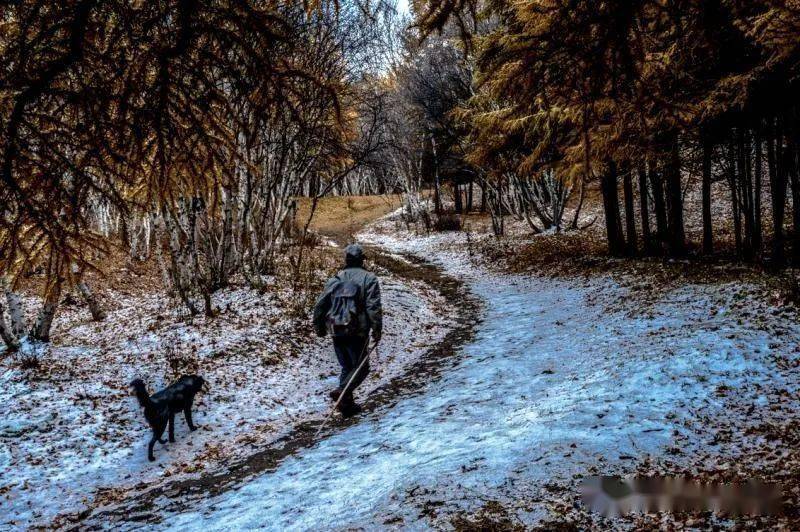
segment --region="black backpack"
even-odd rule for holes
[[[361,312],[360,290],[359,285],[352,281],[348,280],[343,280],[337,277],[337,282],[332,289],[330,293],[330,308],[326,316],[328,330],[332,336],[336,337],[347,336],[356,336],[359,332],[359,316]]]

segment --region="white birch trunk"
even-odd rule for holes
[[[79,265],[73,263],[71,267],[76,288],[88,307],[93,320],[96,321],[102,321],[105,319],[106,315],[102,309],[97,298],[83,278],[83,273],[78,266]]]
[[[218,277],[214,284],[218,286],[227,286],[229,279],[229,272],[234,268],[239,261],[235,260],[233,251],[234,241],[234,207],[236,202],[232,186],[226,186],[223,191],[224,197],[222,233],[222,241],[219,265]]]
[[[162,215],[167,230],[171,257],[173,285],[177,294],[181,299],[189,311],[191,315],[195,316],[198,312],[189,295],[189,288],[184,282],[189,276],[189,267],[185,255],[181,250],[179,233],[180,229],[176,220],[171,219],[171,214],[164,208]]]
[[[0,299],[0,338],[6,345],[8,351],[16,351],[19,347],[19,342],[17,336],[15,335],[6,321],[5,316],[4,307]]]
[[[10,285],[4,276],[0,280],[0,288],[4,293],[6,299],[10,321],[10,328],[12,333],[15,337],[20,338],[25,335],[25,322],[21,297],[11,289]]]
[[[78,290],[88,307],[94,321],[102,321],[106,318],[106,314],[101,307],[97,298],[85,281],[81,280],[77,285]]]
[[[153,224],[155,237],[155,251],[157,260],[165,289],[169,289],[171,283],[169,271],[168,267],[164,258],[163,247],[164,227],[164,223],[161,216],[154,216]]]

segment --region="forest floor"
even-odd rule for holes
[[[561,464],[560,471],[539,483],[509,475],[505,486],[480,493],[483,502],[467,511],[439,509],[439,521],[457,529],[600,528],[704,528],[713,526],[796,530],[800,519],[800,454],[800,336],[798,296],[791,271],[770,274],[755,266],[731,263],[723,259],[708,261],[666,261],[658,259],[608,259],[599,230],[531,236],[525,226],[512,223],[506,236],[497,238],[490,234],[490,221],[485,215],[462,216],[463,231],[428,233],[409,227],[396,215],[372,226],[364,237],[398,252],[426,257],[442,264],[447,273],[476,281],[467,284],[477,290],[490,279],[489,311],[503,292],[501,278],[518,286],[534,285],[537,292],[549,293],[553,305],[561,305],[570,292],[579,292],[572,311],[539,336],[559,335],[560,327],[571,329],[569,344],[585,352],[574,365],[585,363],[585,356],[595,360],[596,370],[585,375],[564,366],[574,383],[574,396],[592,400],[600,424],[624,434],[632,430],[629,443],[622,438],[592,461],[579,458],[586,441],[586,427],[576,427],[568,449],[550,448],[540,456],[540,442],[531,441],[530,459]],[[736,483],[751,479],[782,484],[781,517],[725,518],[706,512],[637,514],[609,520],[588,512],[580,501],[579,484],[587,474],[629,476],[673,476],[704,483]],[[416,498],[415,505],[423,508],[441,499],[447,483]],[[618,388],[611,398],[594,381],[606,382],[609,376]],[[642,420],[639,405],[646,401],[653,403],[655,416]],[[655,446],[648,448],[648,431],[662,431],[665,437]],[[573,404],[568,413],[579,420],[586,405]],[[564,428],[546,419],[538,419],[551,431]],[[613,416],[625,413],[626,421],[615,429]],[[532,356],[542,342],[533,340],[527,348]],[[529,362],[553,358],[550,353],[541,352]],[[529,317],[531,327],[543,326],[535,317]],[[527,301],[536,306],[538,300],[532,293]],[[568,466],[585,463],[583,472]],[[594,322],[586,334],[586,319]],[[590,204],[585,217],[593,216]],[[654,421],[664,425],[647,428]]]
[[[102,322],[90,321],[88,310],[69,293],[55,322],[50,346],[26,346],[17,354],[0,356],[0,404],[4,405],[0,431],[0,529],[45,525],[61,513],[78,514],[123,500],[162,484],[210,473],[269,446],[292,431],[297,424],[324,417],[331,407],[326,392],[337,385],[338,365],[327,340],[315,337],[310,327],[308,310],[323,282],[339,265],[339,250],[323,242],[309,254],[311,285],[294,292],[280,268],[263,289],[254,290],[239,278],[212,297],[219,314],[212,318],[188,316],[180,305],[166,297],[157,269],[152,263],[134,263],[117,255],[106,262],[105,276],[90,279],[109,316]],[[438,310],[442,296],[423,282],[408,280],[379,268],[388,321],[377,365],[362,388],[365,394],[390,382],[421,356],[428,344],[435,343],[448,331]],[[176,424],[177,443],[156,446],[156,462],[148,463],[145,450],[150,431],[128,385],[133,378],[143,378],[152,394],[184,372],[204,375],[210,390],[200,395],[193,417],[200,430],[190,433],[181,418]],[[340,198],[323,199],[314,228],[340,238],[390,210],[394,198],[348,198],[349,208],[342,208]],[[35,310],[35,297],[25,297],[29,319]],[[417,342],[406,342],[407,334],[413,334]]]
[[[223,313],[217,318],[187,320],[151,292],[152,301],[137,292],[104,294],[121,301],[103,325],[90,324],[80,306],[61,315],[54,345],[39,357],[39,369],[5,359],[0,370],[5,387],[0,400],[15,407],[0,426],[0,438],[10,451],[0,458],[3,475],[0,530],[44,522],[63,510],[71,515],[54,523],[139,528],[142,520],[158,528],[218,530],[237,528],[408,528],[503,529],[703,527],[797,528],[800,493],[800,424],[800,325],[790,289],[754,268],[726,264],[605,259],[596,226],[581,233],[530,236],[522,226],[513,227],[504,239],[491,236],[486,216],[465,216],[464,231],[426,233],[404,224],[390,198],[346,206],[346,198],[320,204],[316,229],[342,242],[355,238],[384,251],[374,256],[384,289],[388,331],[365,391],[372,390],[364,416],[348,423],[337,422],[318,439],[313,436],[328,406],[323,393],[335,383],[336,366],[325,341],[310,338],[282,308],[297,308],[296,296],[276,288],[260,295],[237,285],[214,296]],[[608,520],[588,512],[579,502],[579,483],[588,475],[632,475],[685,475],[701,481],[731,482],[753,477],[785,484],[784,517],[731,520],[709,514],[657,514]],[[173,375],[165,353],[193,354],[185,364],[208,376],[213,386],[198,406],[197,422],[205,428],[190,435],[180,423],[177,443],[157,448],[155,464],[145,461],[146,426],[126,387],[131,378],[145,374],[152,390]],[[314,256],[319,284],[334,267],[331,247]],[[387,212],[385,217],[359,234],[358,227]]]
[[[540,272],[516,273],[486,250],[504,243],[484,232],[417,233],[395,214],[373,225],[357,239],[384,248],[397,263],[429,271],[428,260],[473,294],[451,291],[437,310],[455,306],[463,333],[431,347],[409,373],[415,384],[374,403],[354,422],[337,427],[318,440],[307,438],[266,465],[248,459],[243,475],[211,476],[170,487],[149,498],[121,502],[118,507],[89,517],[84,526],[109,525],[128,531],[143,524],[169,530],[291,529],[609,529],[697,528],[798,529],[798,415],[800,411],[800,328],[794,306],[771,300],[769,290],[755,280],[705,277],[679,279],[665,286],[625,271],[590,270],[582,274],[544,275]],[[702,482],[735,482],[750,478],[784,483],[783,517],[730,518],[705,512],[676,514],[665,512],[608,519],[589,511],[580,502],[580,482],[590,475],[680,475]],[[433,364],[423,365],[443,345],[448,355]]]

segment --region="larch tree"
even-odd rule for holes
[[[497,22],[496,29],[487,35],[468,35],[476,56],[479,99],[475,100],[474,128],[526,140],[519,168],[523,172],[537,165],[553,164],[551,154],[556,153],[561,179],[600,179],[609,249],[612,254],[659,253],[682,257],[689,252],[684,219],[686,185],[699,173],[703,230],[701,253],[714,254],[713,223],[733,223],[736,256],[746,260],[762,260],[765,239],[763,198],[768,181],[772,222],[772,262],[780,266],[784,259],[785,212],[789,191],[793,205],[800,194],[797,147],[798,124],[796,100],[800,13],[797,1],[674,0],[612,1],[533,0],[525,2],[491,1],[482,6],[482,16]],[[418,4],[418,25],[430,33],[443,27],[451,17],[461,21],[477,10],[473,3],[432,0]],[[712,218],[712,185],[725,183],[729,189],[730,219]],[[792,238],[800,234],[800,209],[792,209]],[[561,134],[552,136],[553,123],[537,117],[558,115]],[[478,146],[476,156],[487,161],[491,159],[487,146]],[[636,225],[634,189],[638,188],[640,229]],[[800,259],[800,245],[792,241],[792,260]],[[625,214],[623,222],[620,204],[620,187]],[[643,235],[642,247],[637,245],[638,232]],[[657,226],[650,228],[651,213]]]
[[[172,0],[149,2],[137,0],[70,0],[62,2],[33,1],[6,3],[0,8],[0,184],[0,270],[9,318],[0,320],[3,339],[13,348],[24,333],[37,340],[46,340],[62,292],[69,284],[85,295],[91,309],[96,303],[85,282],[85,271],[100,270],[99,260],[118,244],[144,255],[150,247],[162,256],[166,279],[192,311],[191,291],[202,295],[209,313],[208,293],[223,283],[230,268],[262,259],[253,258],[272,237],[252,234],[258,215],[274,230],[279,232],[289,196],[319,186],[320,172],[335,177],[352,157],[345,145],[353,138],[353,117],[343,111],[351,108],[343,44],[334,27],[339,11],[338,3]],[[36,270],[45,272],[41,312],[29,328],[13,306],[22,276]],[[238,195],[252,175],[267,176],[262,189],[243,200]],[[288,172],[291,185],[275,179],[275,172]],[[234,218],[245,210],[249,219],[233,227]],[[103,312],[95,307],[92,313],[99,319]],[[223,235],[219,243],[211,235]]]

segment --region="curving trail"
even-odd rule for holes
[[[98,528],[114,519],[115,527],[136,528],[140,519],[173,530],[288,529],[377,529],[391,526],[415,529],[446,525],[453,514],[476,510],[490,500],[513,507],[517,518],[530,525],[543,519],[550,482],[568,482],[577,475],[627,473],[638,459],[678,453],[688,455],[706,445],[713,434],[692,422],[702,416],[724,416],[726,403],[718,393],[722,384],[733,389],[754,390],[774,379],[774,369],[765,354],[776,348],[771,333],[741,323],[691,288],[671,294],[650,312],[635,313],[624,302],[625,290],[606,279],[579,284],[559,280],[508,276],[476,277],[462,280],[480,304],[454,279],[429,266],[383,255],[383,264],[438,285],[452,303],[464,306],[460,324],[412,373],[368,402],[368,413],[355,422],[338,424],[319,441],[308,440],[315,427],[302,427],[279,449],[234,468],[232,472],[167,490],[93,519]]]
[[[321,421],[316,421],[300,424],[269,448],[229,465],[225,470],[205,474],[198,478],[177,481],[155,487],[112,506],[91,509],[78,513],[60,516],[52,526],[69,529],[105,529],[111,526],[132,529],[146,524],[159,525],[168,514],[203,504],[208,497],[222,496],[262,474],[274,471],[289,457],[301,453],[315,444],[361,421],[365,416],[376,415],[390,407],[401,397],[407,397],[420,392],[421,388],[441,372],[445,360],[453,356],[457,349],[472,337],[479,312],[479,302],[466,289],[464,283],[444,273],[441,268],[409,256],[403,257],[372,248],[371,253],[372,259],[378,266],[389,270],[406,282],[426,284],[435,289],[451,304],[458,304],[461,310],[442,342],[428,348],[427,352],[403,374],[373,392],[363,404],[365,415],[346,421],[339,416],[333,416],[319,437],[315,437]]]

